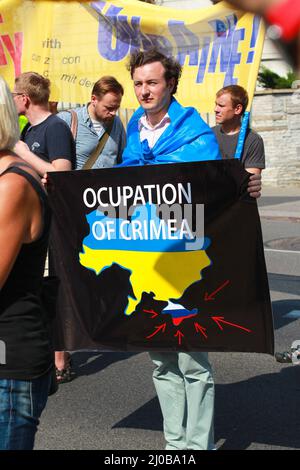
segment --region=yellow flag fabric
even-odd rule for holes
[[[233,9],[230,5],[223,2],[211,7],[191,10],[182,10],[163,7],[132,0],[99,1],[95,2],[27,0],[1,0],[0,5],[0,73],[12,87],[15,77],[24,71],[35,71],[50,79],[52,84],[51,100],[75,103],[85,103],[89,101],[93,85],[102,75],[113,75],[123,84],[125,91],[122,108],[137,108],[130,75],[126,68],[131,51],[156,46],[166,53],[175,56],[184,67],[177,94],[178,99],[184,106],[193,105],[201,112],[209,112],[213,110],[216,91],[225,85],[240,84],[248,90],[251,105],[263,47],[264,27],[259,17]]]

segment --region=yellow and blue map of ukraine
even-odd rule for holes
[[[81,265],[93,271],[98,275],[115,264],[129,271],[133,295],[128,295],[128,303],[123,314],[130,315],[135,312],[144,292],[154,294],[154,299],[167,301],[167,306],[162,310],[161,314],[170,314],[174,325],[178,326],[184,319],[197,315],[198,309],[188,310],[175,299],[180,299],[187,288],[202,278],[201,271],[212,263],[204,250],[210,244],[207,238],[198,239],[194,237],[186,220],[182,219],[180,228],[174,227],[174,220],[163,220],[158,217],[156,204],[148,204],[136,207],[130,220],[119,218],[110,218],[97,209],[86,216],[90,229],[90,233],[83,241],[83,249],[79,256]]]

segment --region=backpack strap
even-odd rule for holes
[[[95,148],[92,152],[82,168],[84,170],[91,169],[93,166],[95,162],[101,154],[108,139],[113,126],[114,120],[112,120],[107,127],[105,131],[98,142],[97,146]]]
[[[66,111],[71,114],[71,116],[70,129],[74,139],[76,141],[78,125],[78,117],[76,112],[72,109]]]

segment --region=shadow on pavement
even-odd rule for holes
[[[286,203],[291,203],[299,201],[300,197],[296,196],[262,196],[258,201],[258,206],[261,207],[265,206],[281,204]]]
[[[300,276],[289,275],[270,273],[268,273],[269,286],[271,291],[281,292],[295,295],[299,295]]]
[[[162,417],[159,404],[157,397],[152,399],[129,415],[114,425],[113,428],[126,428],[145,429],[155,431],[163,431],[163,426]]]
[[[293,311],[299,311],[300,315],[300,299],[287,299],[289,298],[277,301],[273,301],[272,304],[274,323],[274,327],[276,330],[281,328],[297,320],[297,316],[293,317],[286,317],[287,314]],[[269,284],[270,290],[297,296],[299,296],[300,277],[298,276],[280,274],[272,273],[268,273]]]
[[[293,311],[300,311],[300,300],[290,299],[283,299],[285,300],[276,301],[272,302],[272,306],[274,323],[274,329],[276,330],[281,328],[297,320],[297,318],[291,318],[284,316]],[[296,337],[297,335],[295,330]],[[299,333],[300,335],[300,330]]]
[[[123,361],[139,353],[112,352],[88,351],[83,352],[81,351],[72,353],[72,360],[75,372],[77,376],[85,376],[95,374],[116,362]]]
[[[299,411],[300,401],[300,366],[283,366],[280,372],[253,377],[248,380],[226,385],[216,385],[216,442],[220,439],[226,439],[220,449],[246,449],[253,443],[264,444],[268,446],[278,446],[296,449],[300,449],[300,415]]]
[[[300,367],[294,366],[283,366],[282,370],[277,373],[267,374],[251,378],[247,380],[231,384],[216,384],[215,442],[224,441],[220,448],[224,450],[229,449],[247,449],[252,443],[261,445],[286,447],[300,450],[300,415],[299,411],[300,403]],[[162,431],[162,418],[157,398],[151,400],[131,414],[114,425],[114,428],[130,428]]]

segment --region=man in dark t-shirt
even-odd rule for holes
[[[56,171],[57,160],[64,159],[71,163],[71,167],[74,168],[74,156],[75,148],[72,137],[66,128],[67,126],[62,126],[59,118],[55,115],[50,114],[45,120],[38,124],[34,125],[27,124],[21,135],[21,140],[26,143],[30,151],[45,161],[53,164]],[[66,165],[70,166],[69,163]]]
[[[16,78],[13,94],[15,103],[17,110],[20,115],[25,115],[29,122],[22,132],[21,139],[16,145],[14,149],[19,156],[28,163],[42,176],[47,172],[69,170],[74,167],[75,159],[75,144],[69,127],[60,119],[49,111],[50,81],[38,74],[33,72],[26,72]]]
[[[219,144],[221,154],[223,159],[234,158],[241,126],[241,121],[248,104],[248,96],[247,92],[243,87],[236,85],[231,85],[220,89],[216,96],[215,114],[216,118],[216,126],[212,128]],[[242,165],[249,173],[260,173],[265,167],[265,156],[263,139],[257,133],[250,129],[247,129],[244,146],[241,158]]]

